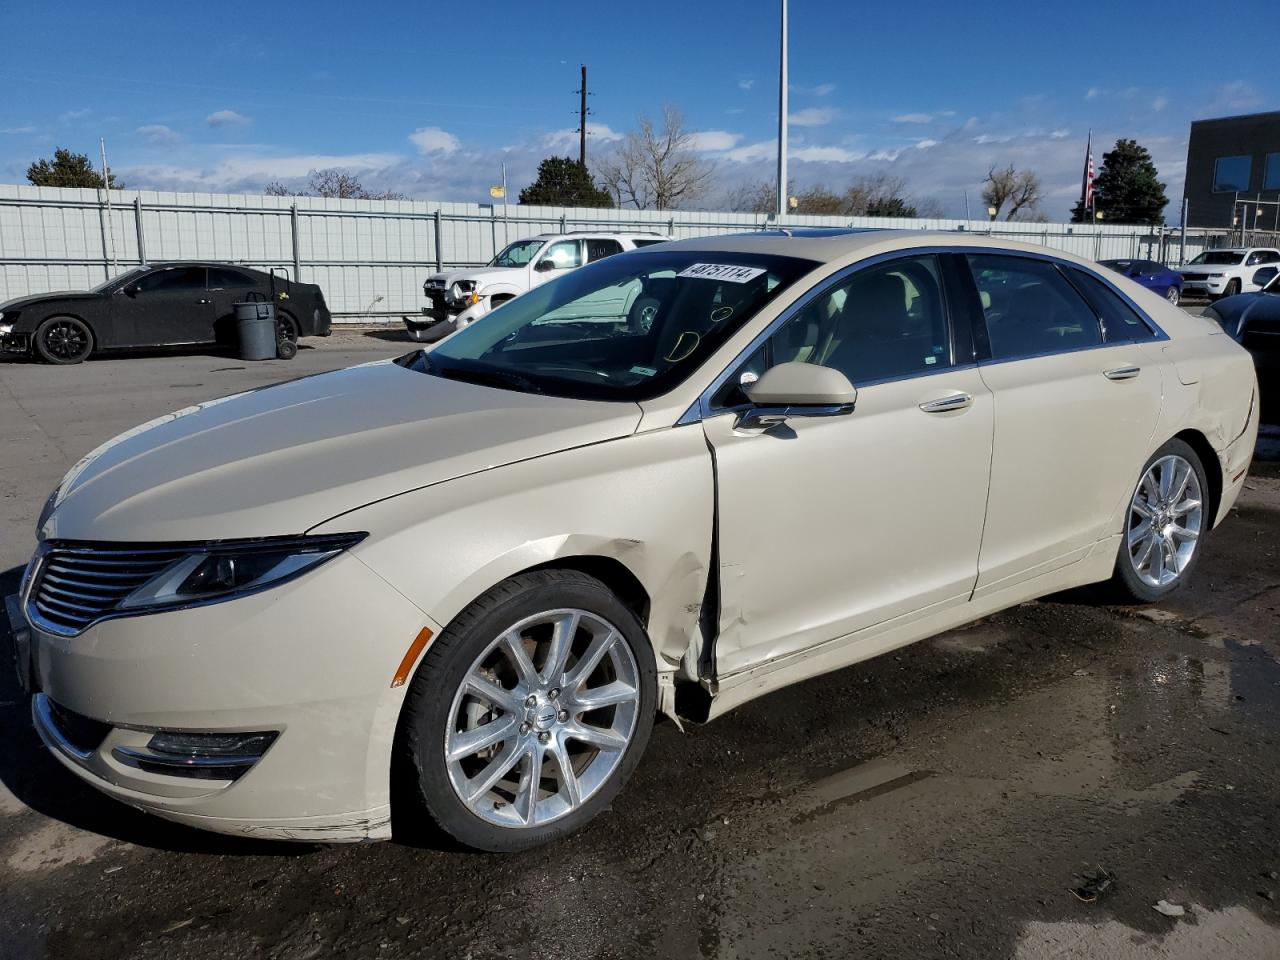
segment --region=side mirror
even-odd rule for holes
[[[556,269],[555,263],[549,259],[542,259],[536,264],[534,268],[536,272],[547,272]]]
[[[129,284],[122,289],[124,293],[131,298],[135,298],[141,291],[140,285],[136,284]]]
[[[837,416],[852,413],[858,392],[844,374],[832,368],[801,362],[786,362],[771,367],[755,382],[743,388],[754,407],[739,418],[738,427],[756,426],[767,429],[783,422],[789,417]]]

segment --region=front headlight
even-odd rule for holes
[[[323,563],[364,539],[365,532],[323,536],[274,538],[252,541],[226,541],[193,547],[192,552],[170,564],[122,600],[118,609],[136,611],[229,599],[280,585]]]
[[[13,329],[14,323],[10,322],[3,323],[0,323],[0,336],[7,335],[11,333]]]

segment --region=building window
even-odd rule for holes
[[[1263,190],[1280,190],[1280,152],[1268,154],[1266,157]]]
[[[1213,192],[1243,192],[1248,190],[1251,170],[1251,158],[1247,156],[1219,157],[1215,162]]]

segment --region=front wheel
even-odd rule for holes
[[[43,322],[38,328],[33,339],[36,353],[44,362],[63,365],[80,363],[93,352],[93,335],[87,324],[75,317],[52,317]]]
[[[652,727],[656,697],[656,666],[644,629],[634,613],[598,580],[576,571],[549,570],[520,575],[498,585],[467,608],[429,647],[406,698],[399,729],[399,760],[411,768],[419,807],[450,835],[468,846],[496,852],[511,852],[544,843],[582,827],[609,804],[638,762]]]
[[[1154,602],[1170,594],[1186,581],[1199,558],[1201,542],[1211,523],[1207,478],[1201,460],[1189,445],[1175,438],[1162,446],[1147,462],[1132,495],[1112,581],[1113,592],[1124,602]]]
[[[1234,278],[1229,281],[1225,289],[1223,296],[1226,297],[1234,296],[1240,293],[1241,289],[1241,282],[1238,278]]]

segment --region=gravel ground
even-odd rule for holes
[[[1280,704],[1280,466],[1259,462],[1230,521],[1208,540],[1196,580],[1167,603],[1144,609],[1098,607],[1085,592],[1031,603],[891,655],[775,693],[686,734],[660,722],[637,773],[610,813],[557,847],[506,857],[395,843],[334,847],[266,844],[197,833],[134,812],[81,785],[42,750],[8,669],[0,678],[0,958],[336,957],[961,957],[1274,958],[1280,951],[1280,820],[1276,815]],[[284,378],[405,352],[397,330],[356,328],[302,351],[294,361],[251,364],[205,354],[101,360],[71,369],[0,363],[0,425],[5,483],[0,491],[0,592],[11,592],[31,546],[31,525],[47,492],[77,457],[121,429],[188,403]],[[1099,869],[1114,875],[1112,886],[1092,904],[1071,893]],[[1270,429],[1259,449],[1280,456],[1280,430]],[[1161,899],[1185,909],[1179,918],[1152,908]]]

